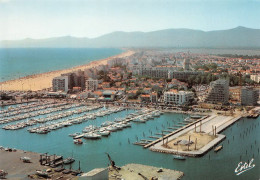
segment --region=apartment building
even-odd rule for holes
[[[188,91],[166,91],[168,92],[164,92],[164,103],[167,104],[182,105],[187,104],[189,103],[192,98],[193,100],[194,94],[195,93]]]
[[[204,102],[209,103],[216,104],[220,103],[223,104],[227,104],[229,99],[229,81],[225,79],[218,79],[218,80],[211,82],[210,85],[209,91],[206,96],[204,100]]]
[[[52,85],[53,91],[57,92],[55,91],[61,91],[68,92],[68,76],[61,76],[53,78],[52,83]]]
[[[98,80],[95,80],[91,78],[88,79],[88,81],[87,79],[85,83],[86,87],[86,91],[96,91],[98,87]]]
[[[245,106],[249,105],[252,106],[257,105],[257,103],[259,96],[259,92],[258,92],[259,90],[251,88],[245,87],[241,89],[241,105],[247,105]]]

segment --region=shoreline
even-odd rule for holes
[[[61,75],[62,74],[70,72],[79,70],[79,69],[83,70],[88,68],[92,68],[101,65],[107,65],[108,61],[116,58],[120,58],[130,56],[135,53],[134,51],[130,50],[127,51],[117,55],[108,57],[108,58],[97,60],[95,60],[87,64],[76,66],[66,69],[51,71],[43,73],[38,74],[34,74],[17,79],[10,80],[2,82],[0,82],[1,88],[1,90],[6,91],[11,91],[9,90],[18,91],[27,91],[29,90],[36,91],[44,89],[49,88],[52,86],[52,80],[53,78]]]

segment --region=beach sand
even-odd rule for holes
[[[79,70],[79,69],[83,70],[88,68],[92,68],[99,65],[106,65],[110,59],[119,58],[130,56],[136,52],[128,50],[130,51],[122,53],[121,54],[109,57],[108,58],[90,62],[91,63],[79,66],[78,66],[67,69],[54,71],[38,74],[28,76],[18,79],[2,82],[0,82],[1,90],[8,91],[13,90],[26,91],[30,90],[35,91],[41,90],[46,88],[50,88],[52,85],[52,80],[53,78],[61,75],[61,74]]]

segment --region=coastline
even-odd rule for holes
[[[81,65],[66,69],[53,71],[37,74],[35,74],[27,76],[17,79],[0,82],[1,90],[10,91],[10,90],[27,91],[29,90],[36,91],[44,89],[49,88],[52,86],[52,80],[53,78],[61,75],[62,74],[70,72],[79,70],[79,69],[83,70],[88,68],[92,68],[101,65],[105,65],[107,64],[109,60],[111,60],[115,58],[120,58],[130,56],[135,53],[134,51],[130,50],[127,51],[120,54],[103,59],[97,60],[95,60],[87,64]]]

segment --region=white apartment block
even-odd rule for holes
[[[53,78],[52,83],[53,91],[56,91],[54,92],[59,91],[68,92],[68,76],[61,76]]]
[[[96,91],[98,87],[98,80],[95,80],[91,78],[90,78],[87,80],[86,81],[85,85],[86,83],[86,91]]]
[[[260,82],[260,74],[256,74],[258,75],[250,75],[250,79],[258,83]]]
[[[189,103],[192,98],[193,100],[194,94],[195,93],[188,91],[181,91],[177,92],[169,91],[168,92],[164,92],[164,102],[165,104],[169,104],[182,105],[187,104]]]

